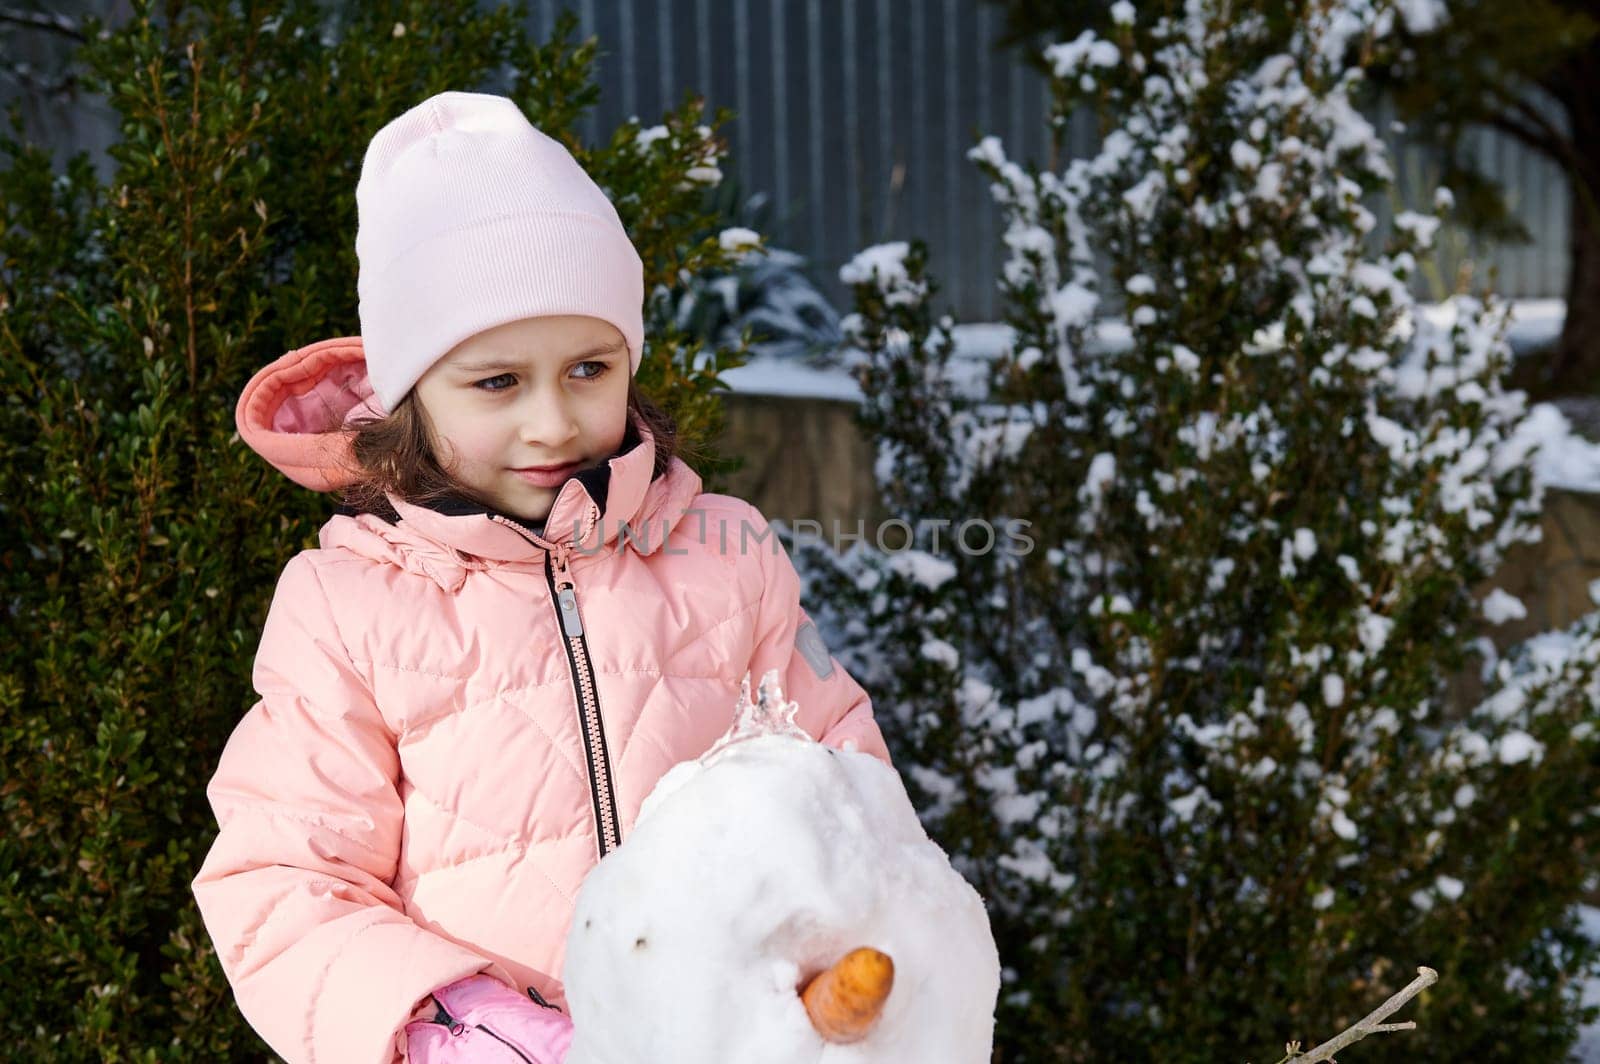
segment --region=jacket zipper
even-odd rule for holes
[[[514,1044],[508,1039],[500,1035],[493,1030],[482,1024],[477,1024],[476,1029],[491,1036],[505,1045],[521,1059],[531,1064],[537,1063],[525,1054]]]
[[[579,712],[579,725],[584,740],[592,807],[597,827],[598,858],[602,859],[620,844],[620,826],[615,806],[615,790],[591,660],[569,567],[569,553],[565,547],[551,544],[514,522],[499,515],[491,515],[493,519],[515,529],[546,550],[546,574],[565,647]]]

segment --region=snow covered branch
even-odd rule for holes
[[[967,154],[989,180],[1009,255],[997,275],[1008,335],[992,359],[951,352],[956,322],[934,309],[924,246],[914,239],[865,248],[840,275],[858,297],[848,332],[867,359],[860,380],[885,508],[909,527],[995,514],[1026,521],[1032,554],[945,551],[924,531],[909,554],[863,553],[833,582],[846,604],[837,639],[883,713],[925,823],[1007,926],[1002,1037],[1029,1059],[1179,1059],[1203,1046],[1283,1046],[1271,1017],[1227,1005],[1293,995],[1310,970],[1336,974],[1354,959],[1459,940],[1511,967],[1545,934],[1529,920],[1511,937],[1484,914],[1498,896],[1537,884],[1552,914],[1576,899],[1594,873],[1569,839],[1600,831],[1591,744],[1600,738],[1600,615],[1510,650],[1482,675],[1487,694],[1474,709],[1452,685],[1467,647],[1526,606],[1477,592],[1515,548],[1541,539],[1543,421],[1511,385],[1506,305],[1489,291],[1458,294],[1445,321],[1421,311],[1409,286],[1455,202],[1444,187],[1381,227],[1375,208],[1395,190],[1395,166],[1365,106],[1367,63],[1397,24],[1432,25],[1443,10],[1429,0],[1323,0],[1289,9],[1248,0],[1118,1],[1110,19],[1045,49],[1057,130],[1089,110],[1103,133],[1092,151],[1046,170],[1016,161],[997,136],[984,136]],[[1512,994],[1494,963],[1463,967],[1429,1002],[1441,1018],[1430,1054],[1454,1060],[1480,1026],[1502,1027],[1530,1003],[1578,1018],[1564,990],[1591,959],[1584,943],[1543,966]],[[1303,1004],[1301,1030],[1336,1031],[1370,1005],[1350,987],[1328,987]],[[1320,1061],[1370,1033],[1422,983],[1333,1041],[1287,1061]],[[1515,1059],[1544,1059],[1552,1038],[1526,1024],[1508,1033]],[[1183,956],[1186,982],[1143,979],[1147,956]],[[1229,1002],[1174,991],[1221,973]],[[1405,899],[1373,913],[1366,898]],[[1237,928],[1272,928],[1270,944]]]

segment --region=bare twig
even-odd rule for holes
[[[1422,990],[1437,981],[1437,971],[1427,967],[1418,967],[1418,977],[1392,996],[1370,1014],[1345,1031],[1303,1054],[1299,1052],[1299,1042],[1292,1042],[1286,1047],[1287,1055],[1277,1064],[1311,1064],[1318,1061],[1332,1061],[1335,1053],[1371,1034],[1385,1032],[1416,1029],[1415,1020],[1390,1024],[1381,1022]]]
[[[27,28],[51,31],[81,42],[85,39],[81,27],[69,17],[61,14],[25,11],[9,8],[0,7],[0,23],[21,26]]]

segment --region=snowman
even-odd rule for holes
[[[587,874],[576,901],[562,976],[575,1033],[566,1064],[984,1064],[990,1059],[1001,968],[983,900],[926,835],[897,773],[873,755],[823,746],[794,722],[797,703],[784,701],[775,670],[764,675],[753,705],[746,675],[732,728],[704,755],[669,769],[644,801],[629,837]]]

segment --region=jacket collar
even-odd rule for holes
[[[446,587],[458,586],[466,569],[540,560],[548,550],[580,557],[627,547],[639,554],[652,554],[663,546],[667,530],[679,522],[703,487],[699,475],[677,456],[660,476],[654,474],[656,451],[648,426],[630,414],[628,430],[616,456],[565,481],[542,528],[465,499],[443,500],[430,507],[387,496],[400,521],[388,522],[374,514],[336,513],[318,535],[323,547],[340,546],[425,572]],[[350,482],[356,468],[349,446],[354,431],[346,427],[357,414],[379,412],[366,371],[361,337],[337,337],[292,350],[255,373],[236,404],[236,424],[245,443],[291,479],[316,491],[332,491]]]
[[[427,505],[411,503],[391,493],[385,496],[400,518],[400,525],[443,546],[480,558],[501,561],[528,561],[546,552],[591,554],[616,548],[619,538],[641,553],[652,553],[661,546],[666,524],[675,524],[700,486],[698,476],[678,459],[661,478],[654,477],[655,445],[647,425],[632,417],[620,451],[602,464],[581,472],[563,483],[542,526],[465,498],[452,497]],[[682,498],[685,472],[695,480],[694,491]],[[629,535],[619,536],[626,524]]]
[[[517,515],[502,511],[463,495],[453,494],[436,499],[419,501],[415,504],[448,516],[463,516],[483,514],[513,522],[542,537],[548,525],[548,517],[537,521],[529,521]],[[585,492],[600,510],[604,513],[608,500],[612,466],[609,460],[604,463],[583,469],[572,478],[580,482]],[[610,458],[620,458],[642,442],[640,430],[630,417],[622,442]],[[353,516],[361,511],[340,502],[334,512]],[[386,497],[392,507],[396,497],[386,492]]]

